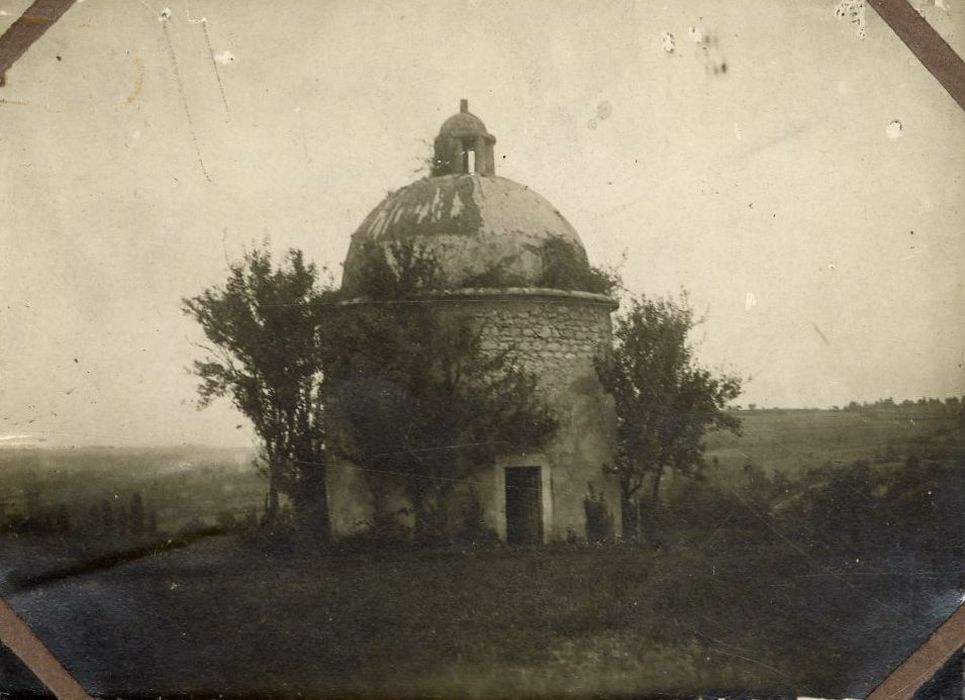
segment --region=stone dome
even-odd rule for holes
[[[572,264],[589,268],[586,253],[575,230],[552,204],[528,187],[499,176],[463,173],[424,178],[392,193],[370,213],[352,237],[343,272],[343,288],[350,290],[364,287],[365,256],[375,250],[385,253],[394,242],[406,242],[431,253],[439,263],[446,288],[540,287],[551,260],[563,255]]]
[[[552,204],[531,189],[495,174],[494,136],[488,132],[482,120],[468,111],[468,102],[461,99],[459,112],[445,120],[435,140],[432,175],[389,194],[366,218],[353,235],[343,270],[343,289],[353,294],[366,289],[369,257],[374,253],[391,260],[390,247],[401,242],[431,253],[440,266],[443,279],[436,282],[448,289],[483,288],[494,289],[543,287],[577,289],[581,286],[561,286],[561,276],[571,280],[591,272],[586,253],[575,230]]]

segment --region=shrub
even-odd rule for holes
[[[238,522],[233,512],[226,510],[218,513],[217,518],[217,522],[220,529],[225,532],[232,532],[238,528]]]
[[[361,266],[353,279],[348,281],[342,294],[346,296],[365,296],[375,299],[389,299],[424,291],[445,289],[451,282],[445,279],[441,265],[429,249],[409,241],[397,241],[390,244],[387,249],[374,242],[368,242],[363,250]],[[542,271],[535,282],[520,274],[509,271],[505,265],[495,265],[462,281],[458,286],[464,288],[536,287],[569,291],[580,291],[610,295],[620,288],[620,280],[616,273],[589,265],[584,252],[562,239],[553,238],[544,243],[542,249]]]
[[[543,245],[543,271],[536,286],[555,289],[581,291],[609,295],[618,289],[620,282],[616,274],[590,265],[580,251],[561,239],[550,239]]]
[[[592,482],[587,483],[588,490],[584,500],[584,507],[586,519],[586,535],[589,543],[600,543],[608,541],[612,538],[613,530],[613,521],[602,494],[595,492]]]
[[[357,523],[357,529],[349,535],[341,537],[336,543],[337,549],[351,552],[364,551],[371,551],[381,549],[395,549],[412,544],[412,530],[394,518],[377,521],[361,521]]]
[[[462,526],[456,537],[456,541],[462,544],[492,544],[498,542],[498,537],[495,531],[485,522],[484,511],[478,492],[471,486],[462,510]]]
[[[378,300],[400,298],[422,291],[441,288],[444,284],[440,267],[430,250],[409,241],[397,241],[390,244],[387,249],[372,241],[366,243],[361,256],[361,264],[355,278],[346,280],[342,291],[335,296],[363,296]]]
[[[143,500],[140,492],[135,492],[132,496],[130,508],[130,531],[132,535],[139,536],[143,535],[145,530],[145,522]]]

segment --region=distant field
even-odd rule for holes
[[[961,417],[945,411],[911,407],[886,410],[879,409],[847,410],[819,410],[815,409],[742,411],[738,413],[743,423],[743,436],[736,437],[728,433],[716,433],[708,436],[708,461],[716,457],[725,475],[750,462],[770,472],[779,470],[792,477],[807,468],[820,466],[828,462],[848,462],[858,459],[873,460],[915,452],[924,454],[929,449],[944,445],[962,447],[965,443],[965,434]]]
[[[90,529],[90,507],[100,507],[105,500],[118,508],[128,507],[133,494],[140,491],[147,510],[156,512],[160,531],[173,533],[188,525],[215,525],[222,514],[229,513],[240,519],[247,511],[263,509],[266,480],[252,467],[253,449],[185,446],[166,448],[28,448],[0,449],[0,520],[32,508],[51,515],[62,504],[66,505],[73,530]],[[925,458],[928,451],[947,446],[961,451],[965,446],[961,417],[942,410],[914,407],[885,410],[740,410],[744,433],[739,438],[728,433],[711,433],[707,439],[708,477],[713,481],[739,478],[745,465],[752,464],[771,474],[778,471],[790,477],[827,463],[848,463],[858,459],[884,461],[898,459],[914,452]]]
[[[16,448],[0,450],[0,520],[16,515],[53,516],[62,503],[67,509],[72,532],[90,530],[90,509],[99,508],[106,502],[119,514],[122,509],[128,510],[134,493],[141,494],[147,514],[155,512],[160,531],[173,532],[193,521],[212,525],[221,512],[243,513],[247,509],[261,507],[266,483],[252,465],[253,450],[245,448],[216,448],[201,446],[160,448],[127,448],[93,447],[52,449],[48,448]]]

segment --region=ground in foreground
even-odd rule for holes
[[[693,546],[652,550],[629,546],[423,551],[326,555],[246,545],[235,538],[215,537],[183,549],[21,591],[8,599],[92,693],[116,696],[225,692],[258,696],[409,695],[477,696],[696,693],[709,690],[854,696],[867,692],[957,606],[957,594],[942,572],[930,571],[921,561],[825,561],[783,542],[730,545],[716,537]]]

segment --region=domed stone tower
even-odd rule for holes
[[[586,497],[591,492],[597,509],[601,501],[619,535],[619,486],[603,469],[604,464],[613,462],[616,420],[611,398],[603,391],[594,369],[594,357],[611,346],[611,313],[618,304],[602,290],[576,231],[553,205],[531,189],[495,174],[494,137],[462,100],[460,112],[445,120],[435,141],[432,174],[388,195],[365,219],[353,235],[344,265],[342,289],[349,298],[345,310],[361,314],[371,302],[365,295],[371,268],[364,263],[373,250],[387,252],[401,242],[432,253],[442,277],[431,292],[418,298],[441,314],[484,319],[483,349],[512,350],[524,366],[539,376],[539,388],[560,424],[556,435],[537,453],[508,454],[474,470],[473,490],[478,494],[488,524],[505,542],[527,544],[588,537]],[[346,534],[370,516],[371,502],[363,476],[351,464],[335,463],[329,471],[330,506],[335,534]]]

